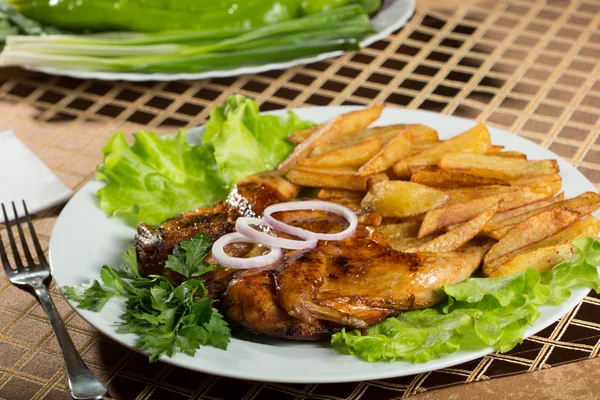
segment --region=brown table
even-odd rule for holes
[[[600,1],[516,0],[503,2],[423,1],[411,21],[402,30],[358,53],[349,53],[337,59],[263,74],[192,82],[148,83],[105,82],[56,77],[13,69],[0,71],[0,129],[11,129],[69,186],[75,190],[91,179],[107,138],[119,128],[131,133],[144,127],[166,133],[205,122],[210,108],[235,92],[258,98],[264,110],[309,105],[366,104],[385,102],[390,106],[424,109],[474,119],[509,130],[545,146],[571,162],[597,186],[600,182],[600,77]],[[508,393],[518,398],[597,398],[600,361],[596,358],[600,349],[600,296],[590,295],[567,316],[508,353],[492,355],[463,365],[410,377],[349,384],[317,385],[290,385],[237,381],[188,371],[161,363],[148,364],[145,358],[101,336],[75,314],[54,287],[53,296],[78,348],[94,371],[109,384],[112,397],[122,399],[393,399],[420,393],[420,398],[503,398]],[[68,399],[64,367],[52,330],[33,297],[15,288],[0,274],[0,398],[13,400],[34,398]],[[39,213],[34,221],[45,249],[60,207]],[[445,389],[430,389],[459,384]]]

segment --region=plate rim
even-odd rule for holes
[[[354,382],[366,380],[392,378],[422,373],[465,363],[495,352],[491,346],[483,348],[444,355],[440,358],[426,363],[416,364],[410,364],[410,371],[379,371],[367,372],[358,378],[354,376],[341,377],[317,376],[295,378],[271,376],[262,378],[255,372],[242,371],[212,370],[208,367],[200,368],[191,366],[179,357],[170,358],[163,355],[160,360],[169,364],[192,370],[230,378],[282,383],[333,383]],[[589,288],[574,288],[570,298],[561,305],[557,306],[542,306],[542,309],[553,308],[557,311],[551,318],[542,323],[540,317],[534,325],[527,328],[525,338],[532,336],[562,318],[583,300],[589,292]],[[139,353],[146,354],[132,346],[127,340],[135,336],[130,334],[112,334],[106,331],[106,327],[99,327],[85,315],[88,311],[77,308],[75,302],[67,299],[68,303],[73,307],[74,311],[96,329],[111,339],[124,346]],[[272,111],[267,114],[278,114],[290,111],[309,113],[316,110],[331,110],[331,114],[338,114],[364,108],[360,106],[318,106],[316,107],[302,107]],[[432,115],[473,124],[477,122],[470,119],[420,110],[412,110],[387,106],[386,110],[393,112],[399,110],[416,116],[415,119]],[[492,130],[517,137],[550,154],[560,162],[567,164],[590,184],[590,190],[597,191],[590,181],[573,166],[551,151],[527,139],[500,128],[487,124]],[[73,200],[70,200],[60,213],[52,232],[49,245],[49,262],[56,285],[60,288],[53,262],[53,243],[55,239],[55,232],[60,224],[61,218]],[[100,184],[96,180],[92,179],[81,187],[72,199],[94,186]],[[364,361],[357,359],[361,363],[371,365]],[[396,362],[397,366],[406,362]],[[197,130],[202,127],[193,128]],[[431,367],[433,361],[435,366]]]
[[[50,75],[63,76],[79,79],[94,79],[104,81],[126,81],[133,82],[160,81],[164,82],[182,80],[197,80],[213,78],[224,78],[249,74],[257,74],[273,70],[286,69],[301,65],[317,62],[343,55],[345,51],[339,50],[319,54],[311,57],[244,67],[226,70],[218,70],[199,73],[146,73],[124,72],[94,71],[81,71],[41,67],[21,66],[26,70],[45,73]],[[413,16],[416,8],[416,0],[390,0],[406,3],[399,20],[380,31],[362,40],[360,44],[361,49],[366,47],[388,36],[405,25],[408,20]]]

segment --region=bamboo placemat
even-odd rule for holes
[[[360,52],[309,65],[255,75],[190,82],[106,82],[50,76],[13,69],[0,71],[0,129],[12,129],[70,188],[77,189],[92,177],[107,138],[119,128],[131,133],[141,128],[169,133],[206,122],[210,108],[233,92],[255,97],[264,110],[311,105],[364,104],[384,102],[391,106],[430,110],[473,119],[514,132],[552,150],[572,163],[598,187],[600,180],[600,75],[600,0],[571,1],[550,0],[515,1],[473,4],[446,10],[431,10],[427,1],[402,30]],[[54,287],[53,296],[75,342],[94,371],[109,384],[112,397],[122,399],[388,399],[404,397],[438,387],[539,370],[574,361],[597,357],[600,347],[600,296],[590,295],[564,318],[506,354],[496,354],[459,366],[410,377],[348,384],[290,385],[239,381],[192,372],[160,363],[148,364],[145,358],[102,337],[76,315]],[[64,365],[46,317],[32,296],[10,285],[2,272],[0,276],[0,399],[68,399]],[[35,224],[45,249],[60,207],[37,214]],[[6,231],[0,226],[0,233],[5,240]]]

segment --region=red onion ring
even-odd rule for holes
[[[282,232],[290,234],[298,237],[322,240],[341,240],[351,236],[355,233],[358,223],[358,217],[348,208],[338,204],[324,201],[314,200],[312,201],[288,202],[273,205],[265,208],[263,217],[265,222],[272,227]],[[342,216],[348,221],[349,225],[344,231],[332,234],[316,233],[297,227],[291,226],[274,218],[271,214],[284,211],[292,211],[295,210],[320,210],[333,213]]]
[[[223,236],[214,242],[212,249],[212,256],[216,262],[224,266],[235,269],[249,269],[263,267],[279,260],[282,256],[282,250],[278,247],[273,247],[260,242],[255,241],[237,232],[233,232]],[[224,250],[225,246],[232,243],[238,243],[240,242],[248,242],[262,244],[270,249],[269,253],[259,256],[248,258],[244,258],[232,257],[226,254]]]
[[[265,225],[269,226],[264,219],[247,217],[239,217],[236,221],[235,227],[237,231],[249,239],[258,243],[273,247],[283,248],[297,250],[313,248],[317,245],[318,240],[315,237],[311,238],[305,237],[306,240],[295,240],[276,237],[252,228],[251,225]]]

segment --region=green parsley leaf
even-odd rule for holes
[[[90,283],[81,285],[77,287],[64,286],[62,289],[66,298],[79,302],[78,307],[84,309],[97,312],[101,310],[108,301],[113,297],[117,295],[117,293],[104,289],[96,279]]]
[[[187,278],[195,277],[216,269],[216,266],[208,264],[202,260],[210,253],[212,246],[212,240],[210,236],[204,233],[200,233],[189,240],[183,242],[175,246],[172,254],[168,256],[166,267],[171,269],[179,273]]]
[[[210,345],[225,350],[231,338],[229,327],[218,310],[213,307],[213,300],[206,297],[207,291],[202,281],[197,279],[191,279],[176,287],[163,276],[140,277],[134,248],[130,248],[121,255],[125,264],[115,269],[105,265],[100,272],[102,284],[96,281],[76,287],[62,287],[66,298],[79,302],[79,307],[99,312],[109,299],[116,296],[126,297],[125,306],[126,310],[117,329],[117,333],[132,333],[137,335],[136,347],[149,352],[150,362],[155,361],[162,355],[172,356],[177,353],[184,353],[193,356],[202,345]],[[171,268],[189,277],[200,275],[216,268],[202,261],[211,249],[212,243],[209,235],[200,234],[176,247],[174,255],[169,258]]]

